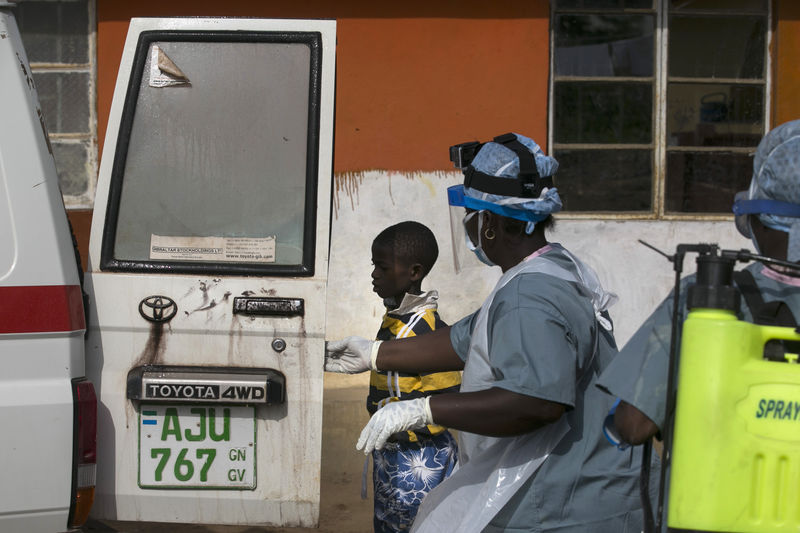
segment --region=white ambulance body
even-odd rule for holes
[[[84,350],[85,319],[79,275],[79,268],[58,184],[58,178],[34,84],[13,13],[13,5],[0,0],[0,357],[3,369],[0,375],[0,531],[29,533],[62,531],[84,524],[93,500],[96,408],[93,385],[85,379]]]
[[[92,514],[95,518],[128,521],[301,526],[317,525],[319,509],[324,337],[332,172],[335,41],[334,20],[174,19],[132,19],[120,67],[101,162],[92,226],[86,284],[92,302],[87,345],[87,373],[97,386],[99,399],[97,493]]]

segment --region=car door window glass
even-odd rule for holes
[[[226,264],[250,264],[254,269],[281,266],[308,268],[313,255],[307,245],[308,227],[313,227],[316,154],[309,154],[309,137],[316,135],[310,115],[313,111],[312,49],[307,43],[290,40],[275,42],[226,42],[224,38],[208,40],[153,40],[139,50],[142,57],[135,109],[129,114],[124,163],[115,160],[115,177],[121,182],[113,247],[113,260],[121,264],[219,264],[223,272]],[[125,117],[119,145],[125,142]]]

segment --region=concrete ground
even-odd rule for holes
[[[80,531],[84,533],[254,533],[258,532],[293,533],[372,533],[372,500],[371,479],[368,483],[368,499],[362,500],[360,496],[364,455],[355,449],[355,442],[368,417],[365,406],[369,375],[365,373],[357,376],[326,374],[324,384],[323,430],[322,441],[320,515],[319,528],[288,528],[204,525],[165,523],[102,521],[91,519]]]

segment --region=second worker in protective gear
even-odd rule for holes
[[[617,352],[607,308],[616,298],[602,288],[595,273],[558,243],[548,243],[544,234],[562,204],[551,179],[559,164],[532,140],[519,134],[506,134],[486,143],[468,143],[451,148],[451,158],[465,174],[464,184],[448,191],[451,206],[461,211],[466,246],[484,263],[501,267],[503,275],[480,309],[451,326],[420,337],[376,343],[355,337],[328,344],[325,366],[327,371],[354,373],[371,369],[416,372],[464,370],[460,392],[392,403],[377,412],[363,430],[357,446],[366,453],[383,446],[390,434],[436,424],[459,430],[459,469],[425,498],[414,525],[414,531],[460,531],[613,532],[640,531],[642,516],[637,486],[640,460],[635,449],[622,452],[604,442],[601,427],[613,399],[598,390],[594,382]]]
[[[767,133],[759,144],[754,157],[752,178],[749,190],[737,193],[733,207],[737,227],[742,235],[751,239],[757,254],[777,259],[800,263],[800,119],[780,125]],[[625,441],[638,445],[659,434],[666,420],[666,396],[673,295],[669,294],[640,327],[599,382],[600,387],[623,400],[615,415],[617,428]],[[788,309],[792,322],[800,315],[800,277],[797,272],[755,262],[745,269],[750,275],[756,289],[766,303],[776,304],[780,302]],[[754,319],[756,313],[747,305],[741,305],[743,319],[757,323],[764,323]],[[692,275],[681,281],[684,288],[695,281]],[[684,299],[679,303],[684,310],[686,290],[681,290]]]
[[[751,239],[757,254],[779,260],[800,263],[800,119],[783,124],[768,132],[758,145],[753,162],[753,173],[749,189],[736,194],[733,209],[737,228],[743,236]],[[640,327],[598,380],[599,387],[622,400],[614,415],[614,422],[622,439],[632,444],[641,444],[655,437],[660,438],[672,415],[667,412],[667,385],[669,371],[673,308],[673,293],[665,298]],[[797,270],[755,262],[733,276],[744,297],[740,310],[740,319],[758,324],[796,327],[800,311],[800,276]],[[679,325],[685,317],[687,287],[696,282],[693,274],[681,280]]]

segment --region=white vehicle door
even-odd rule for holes
[[[11,4],[0,0],[0,189],[0,375],[0,532],[51,533],[81,526],[88,515],[94,489],[96,403],[91,382],[85,380],[84,311],[79,273],[80,261],[76,255],[58,183],[58,175],[33,79]]]
[[[92,226],[87,284],[91,305],[86,371],[99,390],[97,484],[93,517],[118,520],[257,525],[312,526],[318,523],[325,316],[331,195],[335,53],[335,21],[297,20],[172,18],[132,20],[121,62],[103,151]]]

